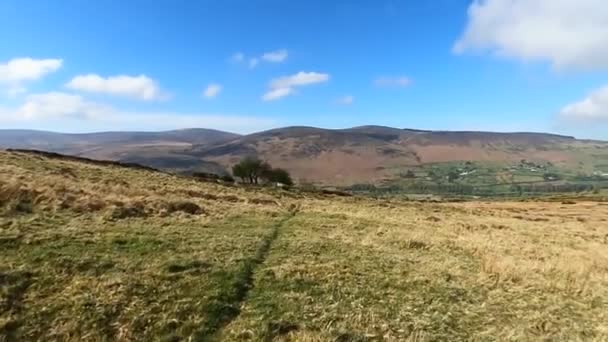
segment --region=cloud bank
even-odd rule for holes
[[[280,50],[264,53],[261,57],[264,61],[274,63],[279,63],[283,62],[287,59],[288,55],[288,51],[286,49],[282,49]]]
[[[237,64],[246,64],[251,69],[256,68],[261,62],[270,63],[282,63],[287,60],[289,55],[288,50],[284,49],[280,49],[278,50],[264,53],[260,56],[253,56],[247,57],[244,53],[240,52],[235,53],[230,57],[230,61]]]
[[[163,130],[200,127],[245,133],[267,129],[277,126],[277,122],[272,119],[255,116],[200,113],[155,112],[142,112],[121,110],[108,105],[87,100],[80,95],[58,92],[31,94],[26,97],[23,103],[15,108],[6,108],[0,107],[0,125],[5,128],[21,128],[54,129],[62,131],[137,130]]]
[[[71,81],[66,84],[67,88],[84,92],[104,94],[129,98],[138,100],[147,101],[162,100],[167,98],[167,95],[162,92],[158,84],[158,82],[144,75],[134,76],[122,75],[112,76],[105,78],[95,74],[88,74],[74,77]]]
[[[289,76],[282,77],[274,79],[270,82],[269,91],[262,96],[263,101],[273,101],[295,93],[295,89],[298,87],[306,86],[329,81],[330,75],[324,73],[310,72],[299,72],[299,73]]]
[[[0,63],[0,86],[6,90],[7,95],[12,97],[26,92],[27,90],[24,83],[38,80],[51,73],[55,72],[60,69],[63,63],[63,59],[35,59],[27,57],[29,58],[14,58],[4,63]]]
[[[489,52],[496,55],[527,61],[548,61],[555,69],[608,69],[608,2],[603,0],[476,0],[468,8],[468,22],[464,31],[453,47],[455,53],[474,51]]]
[[[590,124],[601,122],[602,123],[608,123],[608,84],[590,93],[588,96],[581,100],[573,103],[566,106],[560,111],[559,116],[562,120],[575,123]]]

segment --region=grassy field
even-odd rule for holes
[[[449,196],[474,196],[487,198],[506,197],[535,197],[566,193],[584,195],[597,194],[608,188],[608,172],[604,173],[601,162],[605,160],[605,156],[597,153],[597,159],[592,162],[588,160],[576,167],[555,164],[547,162],[543,162],[522,160],[514,162],[475,162],[467,161],[432,163],[417,166],[413,166],[406,170],[396,168],[391,170],[396,176],[384,179],[381,184],[357,184],[344,188],[359,194],[378,196],[407,196],[422,194],[429,194]]]
[[[608,203],[590,201],[422,203],[331,196],[270,189],[254,189],[199,182],[157,172],[47,158],[35,155],[0,152],[0,341],[40,340],[51,341],[134,341],[138,340],[191,341],[482,341],[506,340],[608,341]]]

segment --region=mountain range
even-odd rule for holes
[[[246,135],[207,129],[189,129],[159,132],[110,132],[79,134],[71,134],[26,130],[0,130],[0,147],[41,150],[89,158],[136,163],[160,169],[182,172],[199,172],[226,173],[234,163],[246,156],[256,156],[269,162],[274,166],[285,168],[290,171],[296,180],[335,185],[343,185],[378,182],[393,177],[404,170],[429,164],[462,161],[508,164],[525,160],[550,163],[561,167],[591,171],[598,159],[603,161],[608,153],[608,142],[576,139],[574,137],[543,133],[514,133],[437,131],[406,129],[378,126],[363,126],[345,129],[327,129],[311,127],[287,127]]]

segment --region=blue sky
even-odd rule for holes
[[[581,137],[608,139],[608,4],[603,0],[443,0],[416,1],[380,0],[291,1],[267,0],[147,1],[7,0],[0,2],[0,126],[7,128],[29,128],[76,132],[106,130],[159,130],[198,126],[246,133],[269,128],[292,125],[309,125],[334,128],[371,124],[413,128],[453,130],[542,131],[572,134]]]

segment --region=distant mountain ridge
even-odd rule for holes
[[[218,141],[227,140],[239,137],[240,135],[223,131],[208,129],[193,128],[192,129],[175,130],[158,132],[123,132],[119,131],[113,132],[77,133],[59,133],[46,131],[32,130],[4,130],[0,129],[0,146],[6,147],[17,148],[21,147],[25,148],[37,145],[43,146],[48,145],[63,149],[69,148],[69,145],[89,144],[90,145],[99,144],[122,143],[139,143],[165,141],[179,142],[197,144],[213,143]]]
[[[103,159],[140,164],[151,167],[182,172],[201,171],[219,173],[226,173],[232,165],[245,156],[255,156],[287,169],[298,179],[328,184],[352,184],[360,182],[376,182],[393,176],[404,169],[424,164],[457,161],[474,161],[507,163],[524,159],[571,165],[583,163],[598,149],[608,148],[608,143],[599,141],[578,140],[573,137],[547,133],[530,133],[526,132],[506,133],[466,131],[441,131],[406,129],[381,126],[363,126],[344,129],[329,129],[301,126],[293,126],[243,135],[208,129],[190,129],[161,132],[107,132],[83,134],[68,134],[40,131],[18,130],[0,130],[0,147],[44,150],[54,152],[96,159]]]

